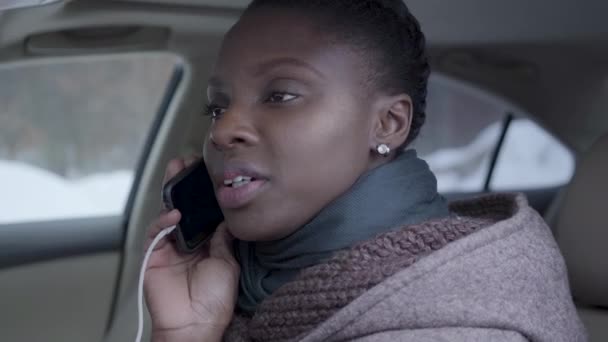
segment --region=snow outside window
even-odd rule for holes
[[[0,67],[0,177],[3,193],[0,199],[0,224],[123,215],[133,182],[134,172],[152,124],[175,67],[175,59],[168,54],[151,53],[89,58],[64,59]]]
[[[494,150],[497,144],[503,128],[503,122],[507,113],[514,111],[505,102],[462,83],[435,74],[430,80],[426,123],[419,137],[412,146],[418,150],[420,156],[426,160],[437,176],[439,190],[443,193],[462,193],[483,191]],[[574,171],[575,161],[570,151],[562,145],[559,141],[530,119],[520,117],[511,123],[500,152],[490,185],[490,191],[513,191],[537,189],[565,185],[570,179]]]

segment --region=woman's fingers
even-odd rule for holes
[[[182,170],[186,167],[185,163],[183,159],[178,158],[170,161],[167,166],[165,172],[163,183],[164,184],[176,175]]]
[[[182,159],[172,159],[168,164],[165,170],[163,181],[163,186],[172,178],[183,169],[186,168]],[[161,192],[161,208],[167,208],[167,203],[165,202],[164,189]]]
[[[161,212],[160,216],[152,223],[148,230],[148,235],[144,246],[145,248],[146,251],[156,236],[164,229],[175,225],[179,222],[181,218],[181,213],[177,210],[173,210],[168,212],[166,211]],[[167,243],[168,238],[164,238],[166,239],[161,239],[155,247],[155,251],[156,250],[163,248]]]
[[[184,161],[185,167],[188,167],[197,161],[202,157],[198,155],[192,155],[190,156],[185,158]]]
[[[179,173],[179,172],[188,167],[201,158],[201,156],[197,155],[192,155],[185,158],[180,158],[172,159],[168,164],[165,173],[163,184],[164,184]]]

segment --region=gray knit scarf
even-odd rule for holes
[[[294,278],[301,269],[317,264],[331,256],[335,252],[371,238],[379,234],[400,226],[419,223],[432,219],[444,217],[449,214],[447,201],[438,194],[436,178],[425,161],[419,158],[414,150],[408,150],[401,154],[398,158],[363,175],[347,192],[322,210],[308,223],[291,235],[280,240],[269,242],[237,242],[236,255],[241,267],[239,296],[237,304],[239,311],[248,314],[254,313],[258,304],[273,293],[279,287]]]

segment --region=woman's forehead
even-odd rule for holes
[[[265,10],[258,10],[244,15],[226,35],[222,47],[221,54],[253,54],[272,55],[293,53],[291,54],[305,55],[307,51],[313,51],[326,47],[326,41],[323,37],[323,33],[310,19],[291,11]]]
[[[322,32],[319,25],[305,16],[291,11],[269,9],[256,11],[244,15],[225,37],[216,66],[215,74],[221,75],[238,71],[254,74],[278,63],[301,68],[307,68],[321,76],[338,72],[347,72],[352,74],[352,68],[360,67],[360,60],[349,46],[335,43],[328,39],[329,32]]]

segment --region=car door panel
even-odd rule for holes
[[[107,326],[110,311],[113,304],[114,288],[120,265],[120,256],[118,252],[104,252],[54,260],[0,270],[0,306],[3,312],[0,327],[1,341],[20,341],[36,342],[59,341],[66,342],[99,341]]]
[[[92,341],[99,340],[107,326],[108,314],[113,304],[114,289],[120,268],[120,251],[124,225],[122,217],[111,217],[3,225],[0,231],[0,293],[7,294],[0,297],[0,306],[3,312],[0,328],[3,341]]]
[[[50,221],[35,223],[25,223],[2,225],[0,232],[0,269],[36,262],[74,256],[112,251],[116,252],[120,250],[123,234],[123,217],[108,217]]]

